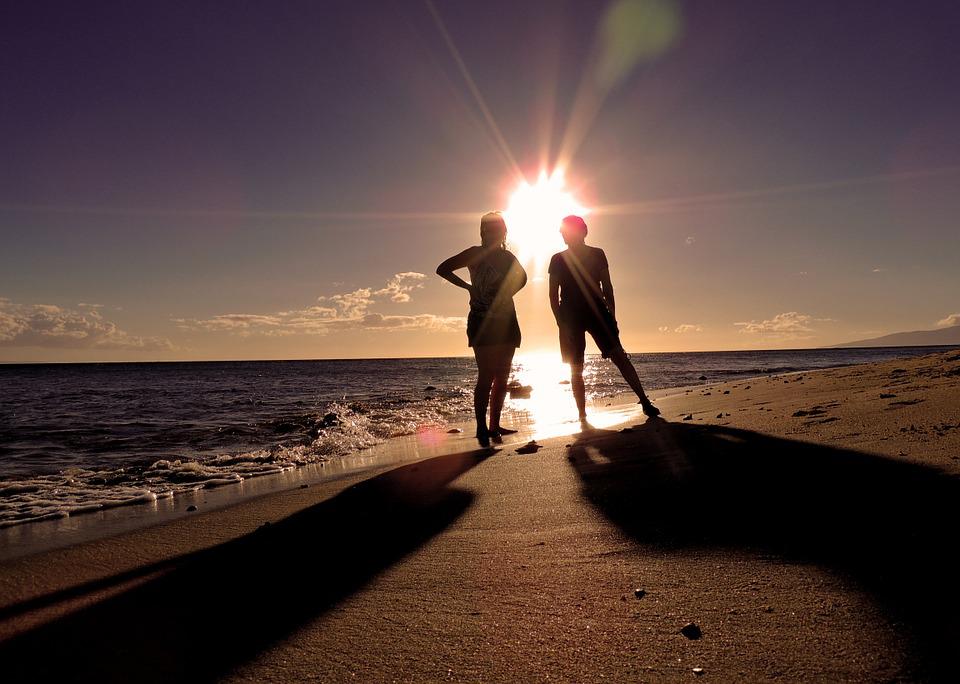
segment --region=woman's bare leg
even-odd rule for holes
[[[505,398],[509,376],[516,348],[511,345],[499,345],[492,348],[495,352],[494,373],[490,403],[490,432],[496,434],[501,431],[500,420]]]
[[[482,446],[489,446],[489,432],[486,421],[486,414],[495,374],[491,347],[475,347],[474,351],[478,369],[478,377],[474,392],[474,405],[477,430],[476,435]]]

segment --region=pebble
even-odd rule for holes
[[[516,450],[516,453],[521,454],[532,454],[537,452],[541,447],[534,439],[529,442]]]
[[[693,418],[692,414],[688,414],[684,416],[682,420],[684,421],[688,421],[693,420]]]
[[[693,673],[698,676],[701,676],[705,673],[704,668],[700,667],[696,667],[692,669]]]
[[[429,385],[425,387],[425,391],[434,391],[437,389],[436,387],[432,385]]]
[[[448,429],[448,434],[459,434],[463,432],[463,430],[459,428],[453,428],[449,430]]]
[[[700,375],[698,379],[704,381],[702,380],[707,380],[707,377],[704,375]]]
[[[896,395],[891,393],[882,393],[879,395],[881,399],[885,399],[894,398],[896,397]]]
[[[723,418],[724,414],[721,412],[715,417],[718,418]]]
[[[730,390],[726,390],[722,392],[724,395],[728,395],[730,394]]]
[[[195,505],[191,505],[186,508],[187,513],[188,512],[194,512],[198,510],[197,506]]]
[[[702,630],[696,623],[690,622],[683,627],[680,631],[684,636],[691,640],[699,639],[702,635]]]
[[[634,595],[637,599],[641,599],[646,595],[646,591],[644,589],[638,588],[634,590]]]
[[[305,489],[309,487],[309,485],[307,484],[301,484],[300,487],[300,489]]]

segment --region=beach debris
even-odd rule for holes
[[[685,625],[680,631],[685,637],[691,640],[695,640],[701,638],[702,634],[702,630],[696,623],[690,622]]]
[[[705,672],[704,668],[700,667],[695,667],[691,669],[693,673],[698,676],[702,676]]]
[[[537,453],[537,451],[543,447],[534,440],[532,440],[516,450],[516,453],[521,454],[532,454]]]
[[[692,414],[687,414],[681,419],[684,421],[688,421],[693,420],[693,418]]]
[[[464,431],[460,428],[452,428],[447,431],[448,434],[459,434],[463,432]]]
[[[882,393],[879,395],[881,399],[886,399],[895,398],[897,394],[889,393]]]
[[[188,512],[194,512],[198,510],[198,507],[195,505],[191,505],[186,508],[187,513]]]
[[[425,391],[434,391],[438,388],[435,387],[437,386],[429,385],[425,387]]]
[[[708,380],[706,379],[708,378],[704,375],[700,375],[698,379],[702,381]]]
[[[646,591],[644,589],[640,588],[636,588],[634,591],[634,595],[636,599],[641,599],[646,595]]]
[[[339,425],[341,421],[338,415],[333,412],[329,412],[323,416],[322,421],[323,426],[328,427],[334,425]]]

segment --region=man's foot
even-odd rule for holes
[[[648,400],[641,400],[638,404],[641,404],[643,413],[649,417],[656,417],[660,415],[661,411]]]
[[[493,437],[501,437],[507,435],[515,434],[519,431],[513,429],[505,428],[501,426],[490,430],[490,435]]]
[[[481,429],[479,427],[475,436],[478,441],[479,445],[483,448],[487,448],[490,446],[490,442],[491,434],[485,427]]]

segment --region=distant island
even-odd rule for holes
[[[860,340],[834,345],[830,348],[859,347],[905,346],[929,346],[960,345],[960,324],[950,327],[937,329],[895,333],[875,338]]]

